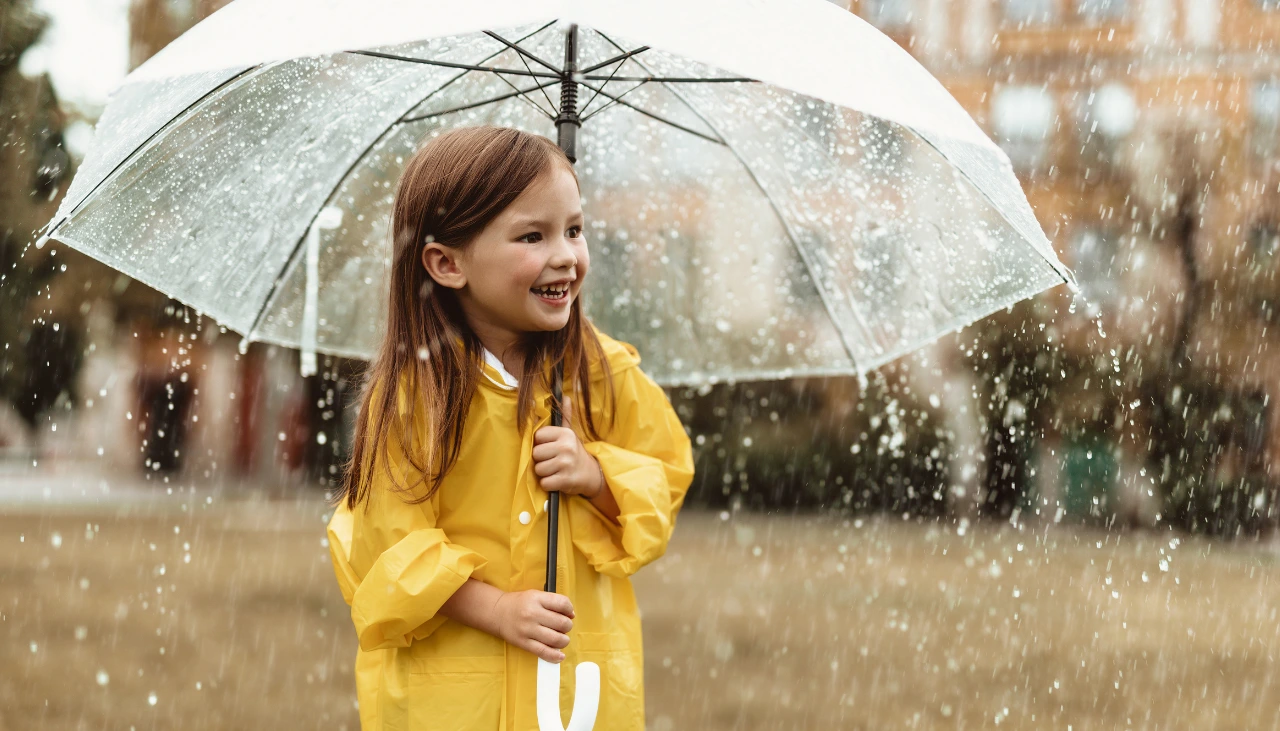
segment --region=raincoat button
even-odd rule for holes
[[[531,517],[530,513],[526,511],[522,511],[519,515],[519,520],[521,524],[528,525],[531,521]]]
[[[544,499],[544,503],[543,508],[545,512],[547,510],[549,505],[549,501]]]

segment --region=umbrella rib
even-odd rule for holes
[[[579,73],[585,75],[604,67],[619,61],[624,61],[629,58],[650,49],[650,46],[643,46],[632,51],[626,52],[596,64],[580,70]]]
[[[548,105],[553,111],[550,116],[552,120],[556,119],[554,115],[557,108],[555,102],[551,100],[544,87],[539,87],[544,97],[548,101]],[[524,54],[520,53],[517,47],[517,56],[529,71],[532,73],[532,70],[525,58]],[[512,88],[516,88],[515,86],[507,82]],[[504,77],[498,76],[505,81],[507,80]],[[505,39],[498,38],[505,43]]]
[[[667,119],[657,114],[625,101],[618,96],[613,95],[585,82],[579,82],[584,86],[598,93],[611,99],[615,102],[656,120],[711,142],[719,144],[726,144],[723,140],[712,137],[680,124]]]
[[[815,289],[855,369],[859,369],[859,363],[854,353],[854,349],[843,329],[827,294],[821,285],[821,278],[810,256],[800,244],[798,237],[777,203],[770,194],[752,168],[737,149],[727,141],[712,122],[693,104],[674,88],[664,87],[678,99],[710,129],[722,138],[721,143],[739,162],[760,191],[773,210],[814,283]],[[869,337],[872,331],[855,308],[850,307],[854,317]],[[620,50],[620,46],[602,33],[605,40]],[[644,69],[644,62],[636,61]]]
[[[611,100],[590,113],[580,120],[584,123],[593,117],[619,103],[615,100]],[[648,82],[640,82],[624,92],[618,95],[619,99],[642,86]]]
[[[397,123],[402,124],[424,120],[497,102],[527,93],[541,87],[554,85],[561,82],[557,80],[521,90],[521,89],[478,102],[418,116],[401,118]]]
[[[558,67],[542,59],[536,55],[507,40],[499,35],[486,29],[484,33],[493,38],[506,45],[523,57],[527,56],[528,58],[537,62],[555,73],[559,77],[564,75],[564,69]]]
[[[499,73],[494,75],[515,90],[517,96],[527,102],[537,110],[541,114],[554,122],[555,116],[539,106],[534,100],[525,94],[524,90],[520,89]],[[547,96],[545,88],[551,84],[540,84],[533,88],[542,90],[543,95]],[[549,96],[548,101],[550,102]]]
[[[495,73],[506,73],[515,75],[559,79],[560,75],[543,72],[535,72],[531,70],[507,69],[489,66],[483,66],[417,58],[379,52],[362,50],[346,51],[347,53],[403,62],[475,71],[479,71]]]
[[[626,57],[622,56],[614,60],[619,62],[610,75],[601,85],[601,89],[607,86],[617,72],[625,62]],[[587,109],[589,108],[591,103],[599,96],[599,92],[595,92],[592,96],[580,109],[580,114],[583,115],[580,121],[584,121],[591,116],[586,114]],[[607,108],[610,104],[606,104],[603,108]],[[599,66],[595,67],[598,68]]]
[[[674,77],[644,76],[642,77],[617,77],[613,80],[624,81],[655,81],[667,83],[724,83],[728,82],[737,83],[759,83],[759,80],[746,77]],[[599,80],[605,77],[596,75],[594,76],[583,76],[587,80]]]

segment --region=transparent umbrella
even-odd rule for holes
[[[401,0],[238,0],[198,25],[134,72],[107,105],[93,146],[42,240],[59,240],[209,315],[245,337],[301,348],[303,373],[314,372],[316,352],[359,358],[372,355],[385,319],[390,210],[400,169],[423,138],[458,125],[501,124],[557,137],[578,168],[593,255],[592,282],[583,294],[587,314],[606,331],[639,347],[655,380],[669,384],[863,372],[1057,283],[1074,285],[1037,223],[1007,159],[942,86],[901,48],[855,16],[822,0],[742,3],[725,1],[424,3]],[[542,729],[560,728],[558,666],[539,663],[538,715]],[[591,728],[599,669],[582,662],[571,729]],[[551,493],[547,591],[555,591],[557,496]]]
[[[652,377],[665,384],[865,372],[1001,308],[1072,277],[1054,256],[1004,155],[934,78],[892,41],[854,15],[820,0],[744,4],[710,0],[635,3],[463,3],[237,0],[192,29],[132,74],[105,109],[91,149],[44,237],[61,241],[193,307],[247,338],[354,358],[370,356],[383,326],[390,239],[387,229],[395,179],[422,138],[451,126],[487,123],[509,125],[555,137],[565,71],[563,18],[578,21],[577,158],[594,266],[583,304],[598,326],[641,349]]]

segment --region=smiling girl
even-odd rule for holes
[[[352,453],[329,525],[330,555],[357,634],[356,684],[362,727],[367,729],[536,730],[536,659],[567,663],[561,708],[572,706],[574,666],[583,660],[600,664],[602,686],[596,729],[643,731],[644,721],[642,645],[639,617],[629,576],[664,553],[693,473],[690,441],[662,390],[640,370],[636,349],[597,331],[581,312],[580,295],[590,263],[577,177],[568,158],[548,139],[504,127],[473,127],[443,132],[410,159],[398,184],[392,219],[394,242],[386,335],[366,375]],[[562,493],[557,586],[564,594],[541,592],[546,576],[547,494]],[[549,426],[553,366],[564,363],[564,427]]]

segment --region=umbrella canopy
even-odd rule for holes
[[[556,21],[578,23],[579,132],[577,162],[594,261],[583,304],[600,328],[640,348],[652,377],[665,384],[862,372],[1057,283],[1075,284],[1038,226],[1006,156],[911,55],[862,20],[821,0],[743,3],[726,1],[425,3],[387,0],[237,0],[192,29],[132,74],[104,111],[95,142],[44,238],[64,242],[209,315],[247,338],[353,357],[371,356],[385,320],[390,208],[401,167],[426,135],[464,124],[504,124],[554,137],[566,36]]]

